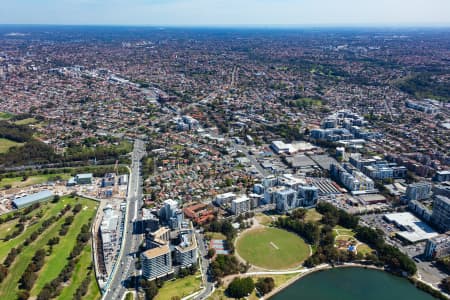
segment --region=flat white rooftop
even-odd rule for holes
[[[396,232],[396,234],[408,241],[414,243],[432,238],[439,235],[438,233],[432,229],[432,228],[409,212],[404,212],[402,213],[396,213],[386,214],[385,218],[389,221],[396,224],[400,228],[405,229],[402,231]]]

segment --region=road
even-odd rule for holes
[[[145,154],[145,146],[144,142],[140,140],[135,140],[134,147],[132,154],[132,158],[131,171],[129,179],[126,214],[125,212],[124,230],[120,252],[118,258],[106,287],[102,299],[107,300],[122,299],[127,290],[124,285],[125,282],[130,276],[137,275],[138,271],[135,267],[134,258],[138,251],[143,236],[139,234],[133,234],[133,225],[135,220],[140,220],[142,215],[139,212],[142,205],[142,178],[140,174],[141,160]]]
[[[197,299],[202,300],[207,298],[214,290],[214,282],[210,275],[208,273],[209,265],[209,261],[206,257],[207,253],[207,248],[204,242],[204,235],[198,232],[196,234],[196,238],[198,243],[198,247],[201,260],[201,267],[203,271],[202,276],[203,274],[203,281],[205,285],[205,287],[201,293],[194,298]]]
[[[256,169],[259,173],[261,177],[265,177],[269,175],[269,172],[268,172],[262,168],[261,164],[258,162],[254,156],[249,154],[248,152],[248,148],[246,146],[242,145],[234,144],[235,149],[240,151],[249,159],[251,163]]]

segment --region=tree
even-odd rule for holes
[[[214,256],[216,252],[215,253],[215,249],[212,248],[208,250],[207,256],[209,259],[213,257],[214,257]]]
[[[8,273],[8,268],[4,267],[6,266],[0,265],[0,283],[2,282],[7,275]]]
[[[263,278],[259,278],[256,284],[255,285],[256,289],[263,295],[264,295],[272,291],[275,286],[275,283],[273,278],[271,277],[267,277]]]
[[[148,300],[152,300],[158,293],[158,287],[154,279],[153,281],[142,280],[141,279],[140,284],[143,289],[145,293],[145,299]]]
[[[238,299],[245,297],[247,297],[254,290],[255,286],[253,280],[249,277],[241,279],[240,278],[236,278],[231,282],[226,291],[227,295],[231,297]]]
[[[52,203],[56,203],[59,202],[60,198],[60,196],[59,195],[55,195],[53,198]]]

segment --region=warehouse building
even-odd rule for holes
[[[12,203],[15,208],[20,209],[27,206],[40,202],[47,200],[48,200],[53,197],[53,193],[49,190],[45,190],[40,192],[13,200]]]

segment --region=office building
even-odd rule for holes
[[[423,220],[429,222],[431,219],[432,212],[424,205],[420,202],[416,200],[412,200],[408,202],[408,208],[417,216]]]

